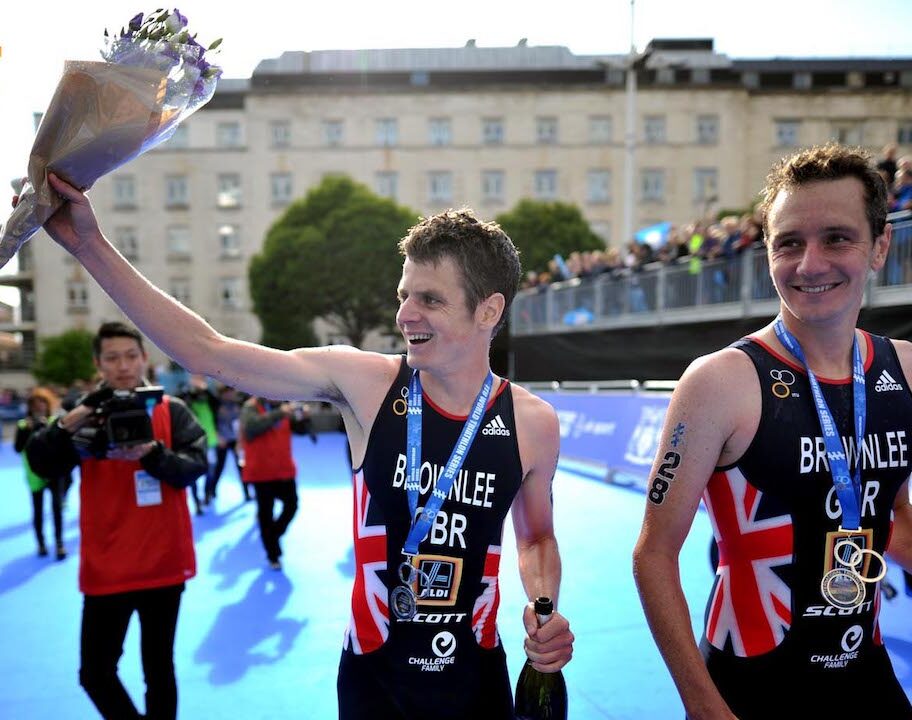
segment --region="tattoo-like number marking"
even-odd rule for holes
[[[671,483],[675,477],[672,471],[678,467],[682,458],[677,452],[669,451],[664,455],[664,461],[660,466],[657,475],[654,479],[648,495],[649,500],[657,505],[662,504],[669,489]]]

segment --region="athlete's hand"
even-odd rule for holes
[[[66,201],[53,216],[45,222],[44,228],[51,237],[66,250],[74,255],[78,255],[85,245],[100,234],[99,226],[90,202],[84,192],[68,184],[53,173],[48,173],[49,185]],[[14,195],[12,203],[14,208],[18,205],[19,195]]]
[[[524,610],[523,619],[527,635],[524,644],[524,649],[533,667],[540,672],[556,672],[569,662],[572,656],[574,636],[570,629],[568,620],[557,611],[553,612],[549,621],[540,627],[534,609],[534,602],[529,602]]]

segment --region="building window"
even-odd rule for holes
[[[127,209],[136,207],[136,184],[134,176],[130,175],[116,175],[113,180],[114,209]]]
[[[902,70],[899,74],[899,86],[906,88],[912,88],[912,70]]]
[[[380,118],[375,121],[375,141],[378,146],[387,147],[395,147],[398,143],[398,122],[396,118]]]
[[[88,289],[85,281],[77,280],[67,281],[67,309],[70,311],[83,311],[88,309]]]
[[[217,206],[220,208],[238,208],[241,204],[241,176],[237,173],[220,173],[217,177]]]
[[[611,143],[613,138],[613,117],[601,115],[599,116],[589,116],[589,140],[591,144],[602,145]]]
[[[220,255],[222,259],[237,258],[241,256],[241,251],[239,231],[239,227],[235,225],[225,224],[218,228]]]
[[[695,84],[707,84],[710,82],[711,76],[709,68],[696,68],[691,70],[691,81]]]
[[[758,88],[760,83],[760,77],[758,72],[752,71],[747,71],[742,74],[742,81],[745,87],[752,88]]]
[[[719,126],[719,117],[716,115],[701,115],[697,117],[696,126],[697,143],[703,145],[716,145],[718,142]]]
[[[176,300],[185,306],[189,306],[191,301],[191,285],[189,279],[183,278],[171,278],[169,281],[169,294]]]
[[[608,85],[612,85],[616,86],[625,84],[626,74],[625,70],[618,68],[612,68],[607,69],[605,72],[605,83]]]
[[[116,247],[127,260],[134,261],[138,260],[138,241],[136,228],[131,226],[122,226],[115,228],[114,234]]]
[[[536,171],[534,177],[534,195],[536,199],[548,201],[553,200],[557,198],[557,171],[552,169]]]
[[[452,144],[452,133],[451,120],[448,118],[431,118],[429,122],[429,141],[432,146],[446,146]]]
[[[290,120],[273,120],[270,124],[270,128],[271,144],[273,148],[288,148],[291,144],[291,124]]]
[[[501,203],[504,201],[505,179],[505,173],[501,170],[487,170],[482,172],[482,194],[484,202],[493,203]]]
[[[695,202],[708,203],[716,201],[718,197],[718,170],[715,168],[695,168],[693,175],[693,198]]]
[[[181,124],[176,127],[172,135],[166,142],[165,147],[172,149],[181,149],[189,147],[189,130],[187,124]]]
[[[379,196],[388,198],[394,200],[398,198],[398,173],[394,172],[379,172],[375,174],[375,184],[376,192]]]
[[[794,74],[793,79],[793,89],[810,89],[812,86],[812,74],[808,72],[799,72]]]
[[[676,76],[673,68],[659,68],[656,73],[656,82],[659,84],[674,84]]]
[[[645,169],[641,171],[640,188],[640,198],[642,202],[664,202],[665,196],[665,171],[661,169]]]
[[[644,137],[646,144],[661,144],[666,142],[666,119],[664,115],[648,115],[644,117]]]
[[[602,169],[594,169],[587,172],[587,202],[594,204],[602,204],[611,202],[611,187],[612,175],[610,170]]]
[[[448,171],[436,171],[428,173],[428,193],[429,201],[433,203],[447,203],[452,202],[453,195],[452,184],[452,173]]]
[[[777,147],[793,147],[798,146],[799,142],[800,121],[796,120],[775,120],[775,142]]]
[[[167,175],[165,179],[166,189],[166,206],[170,208],[183,208],[189,206],[189,192],[187,175]]]
[[[912,120],[899,122],[897,133],[897,143],[903,145],[912,145]]]
[[[166,228],[167,246],[167,250],[169,258],[188,258],[191,253],[191,235],[189,226],[183,225],[171,225]]]
[[[504,127],[504,122],[503,118],[497,117],[491,117],[482,119],[482,140],[484,145],[500,145],[504,143],[505,136]]]
[[[236,148],[241,146],[241,130],[240,123],[236,121],[230,121],[228,122],[221,122],[217,124],[216,133],[216,145],[220,148]]]
[[[832,124],[831,129],[831,138],[841,144],[855,146],[863,144],[863,122],[859,121],[837,121]]]
[[[340,119],[328,119],[323,121],[323,136],[324,144],[329,147],[333,147],[342,146],[344,139],[344,121]]]
[[[538,117],[536,121],[536,140],[538,144],[556,144],[558,141],[558,120],[554,117]]]
[[[240,296],[241,282],[239,277],[225,277],[220,279],[219,286],[219,295],[221,308],[225,310],[239,310],[241,307]]]
[[[291,173],[286,172],[270,173],[270,189],[271,201],[273,205],[287,205],[293,200],[293,177]]]

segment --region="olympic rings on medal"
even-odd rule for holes
[[[400,391],[401,397],[394,400],[392,404],[392,409],[395,415],[400,416],[406,415],[408,407],[407,405],[408,391],[408,387],[403,386]]]
[[[771,378],[776,381],[772,384],[771,389],[773,393],[777,398],[782,399],[789,397],[791,393],[790,386],[795,383],[796,379],[794,374],[790,370],[776,369],[772,369],[770,373]]]
[[[403,562],[399,565],[398,572],[400,581],[405,585],[410,585],[415,584],[420,591],[417,597],[422,598],[426,597],[429,592],[431,581],[427,573],[416,567],[409,562]]]
[[[882,555],[874,550],[859,547],[852,541],[847,538],[836,543],[834,550],[834,555],[838,563],[845,565],[850,568],[862,582],[869,583],[874,583],[878,582],[884,578],[886,573],[886,564]],[[857,569],[861,565],[864,554],[868,554],[874,557],[879,561],[881,566],[880,571],[875,577],[869,578],[861,574]],[[842,546],[848,546],[852,548],[853,552],[846,561],[840,557],[839,551]]]

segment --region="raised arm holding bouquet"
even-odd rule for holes
[[[88,188],[104,175],[170,138],[179,123],[212,98],[221,69],[208,61],[207,56],[221,44],[219,39],[204,49],[188,31],[186,17],[177,10],[159,10],[145,18],[139,13],[114,37],[105,32],[105,46],[101,53],[103,61],[67,61],[63,75],[39,126],[28,162],[28,179],[19,193],[20,202],[0,231],[0,267],[6,264],[24,243],[51,217],[63,201],[48,183],[47,174],[52,171],[75,187]]]

